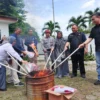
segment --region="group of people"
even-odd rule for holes
[[[46,63],[47,62],[49,55],[51,58],[52,66],[50,66],[49,61],[46,67],[48,68],[46,69],[52,69],[52,70],[56,69],[55,73],[55,77],[60,78],[67,76],[69,76],[69,71],[68,60],[61,64],[60,64],[62,61],[66,59],[66,58],[69,54],[74,52],[78,47],[79,49],[71,56],[72,66],[72,73],[71,78],[73,78],[77,76],[77,68],[81,69],[80,70],[80,75],[82,78],[86,78],[86,73],[84,63],[84,53],[85,55],[88,51],[88,42],[89,44],[92,40],[93,39],[95,40],[96,60],[97,67],[98,79],[98,80],[93,84],[98,85],[100,84],[100,38],[100,13],[97,13],[92,16],[92,20],[95,25],[92,29],[89,37],[86,40],[86,37],[84,33],[78,31],[78,26],[74,24],[72,26],[72,32],[73,33],[69,34],[67,41],[63,36],[63,34],[61,31],[57,31],[57,37],[53,38],[51,35],[51,31],[49,29],[45,30],[45,36],[42,40],[42,45],[45,58]],[[33,35],[32,36],[33,32],[30,28],[28,35],[25,39],[24,43],[23,42],[19,35],[20,35],[21,31],[21,29],[20,28],[16,28],[13,34],[11,34],[9,38],[7,38],[3,37],[1,41],[0,39],[0,63],[7,64],[9,63],[11,67],[17,70],[20,70],[20,68],[13,59],[8,56],[8,52],[9,53],[21,64],[24,63],[24,64],[28,63],[27,61],[23,60],[24,55],[29,55],[28,51],[29,52],[31,52],[34,56],[30,58],[29,59],[30,62],[33,63],[37,64],[37,58],[39,54],[38,55],[37,44],[37,40]],[[20,80],[21,75],[19,74],[15,71],[11,71],[10,76],[8,79],[8,83],[14,82],[14,86],[22,86],[24,85]],[[6,70],[5,66],[0,65],[0,91],[5,91],[6,89]],[[24,44],[27,46],[27,51],[24,47]],[[62,54],[60,57],[59,55],[62,53]],[[50,55],[51,53],[51,57]]]
[[[50,54],[51,51],[52,53],[51,59],[52,63],[59,57],[59,59],[56,61],[55,66],[51,66],[52,68],[52,69],[61,63],[69,54],[74,52],[77,48],[79,48],[78,51],[77,51],[71,56],[72,66],[72,73],[71,78],[73,78],[77,76],[77,68],[81,69],[80,70],[80,75],[82,78],[86,78],[86,73],[84,65],[84,54],[88,53],[88,43],[90,43],[94,38],[95,42],[96,59],[96,61],[98,77],[97,81],[93,84],[96,85],[100,85],[100,13],[96,13],[92,15],[91,18],[94,25],[94,26],[91,31],[89,36],[87,40],[86,37],[84,33],[83,32],[79,32],[78,30],[78,26],[74,24],[72,26],[72,33],[70,34],[69,35],[67,40],[64,39],[63,36],[62,32],[60,31],[57,32],[57,36],[55,40],[51,35],[50,37],[51,33],[50,30],[46,30],[45,33],[46,36],[44,37],[42,41],[43,49],[45,57],[46,62],[47,60],[47,59]],[[56,77],[61,78],[61,77],[69,75],[69,72],[68,61],[66,61],[57,68],[55,74],[56,72]],[[59,56],[65,49],[66,53],[65,51],[61,57],[60,58]],[[49,68],[49,65],[46,67]]]
[[[45,36],[42,40],[42,45],[44,53],[46,63],[51,52],[51,62],[54,63],[54,62],[62,52],[64,48],[66,41],[63,37],[63,33],[60,31],[57,32],[57,36],[55,40],[51,35],[51,34],[50,30],[45,30]],[[69,71],[68,62],[66,62],[68,61],[64,62],[61,66],[56,69],[56,77],[61,78],[61,77],[69,75]],[[54,69],[54,67],[58,66],[62,60],[63,61],[65,59],[68,53],[66,52],[60,57],[59,58],[56,62],[55,64],[50,64],[52,65],[51,67],[48,61],[47,68],[48,69]]]
[[[56,70],[56,77],[60,78],[64,76],[69,76],[69,71],[68,60],[63,63],[59,66],[60,63],[71,53],[78,48],[78,46],[86,40],[86,37],[84,33],[80,32],[78,32],[78,26],[76,25],[72,25],[72,33],[69,35],[67,41],[64,37],[63,39],[63,33],[60,31],[55,32],[57,33],[57,37],[55,39],[51,36],[49,35],[51,34],[50,30],[46,30],[45,33],[46,36],[44,37],[42,41],[43,49],[45,57],[45,61],[47,61],[47,59],[50,54],[51,51],[52,53],[51,58],[51,62],[55,64],[52,66],[51,66],[53,70],[55,66]],[[84,78],[85,78],[85,74],[84,59],[84,53],[87,53],[88,51],[87,47],[88,48],[86,45],[85,49],[83,48],[79,50],[71,56],[72,64],[72,73],[71,78],[76,77],[77,75],[77,69],[79,66],[81,77]],[[49,68],[50,66],[48,63],[47,68]],[[62,54],[60,57],[61,52]],[[57,60],[55,63],[56,58]],[[70,50],[69,48],[70,45]],[[64,51],[66,52],[63,52]],[[57,67],[58,66],[60,67]]]
[[[32,36],[33,33],[31,29],[29,31],[28,35],[25,40],[25,43],[27,47],[27,51],[24,47],[24,44],[22,38],[20,36],[21,30],[20,28],[16,28],[13,34],[11,34],[8,38],[4,37],[1,39],[0,44],[0,63],[8,65],[6,64],[8,64],[14,69],[18,70],[18,71],[22,70],[20,69],[20,65],[19,67],[15,60],[10,57],[9,54],[13,56],[18,62],[21,66],[22,62],[23,64],[27,64],[29,62],[24,60],[23,59],[23,58],[26,54],[30,59],[28,60],[32,63],[37,63],[37,59],[36,58],[38,55],[37,46],[37,42],[36,38]],[[7,83],[13,83],[15,87],[16,86],[22,86],[25,84],[20,81],[20,78],[23,76],[15,71],[11,70],[10,71],[9,76],[7,80]],[[7,89],[6,86],[6,70],[5,66],[0,65],[0,91],[5,91]],[[31,52],[31,56],[30,54]]]

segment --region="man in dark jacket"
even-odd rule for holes
[[[70,50],[71,54],[76,48],[77,50],[78,46],[86,40],[86,38],[84,34],[85,33],[78,32],[78,26],[76,25],[72,25],[72,30],[73,34],[72,32],[68,37],[68,40],[65,46],[65,49],[67,49],[67,48],[70,44]],[[72,60],[72,74],[71,78],[78,76],[77,75],[77,68],[79,65],[80,69],[80,73],[82,78],[85,78],[85,74],[84,59],[84,48],[83,48],[79,50],[74,54],[73,54],[71,58]],[[86,45],[85,51],[87,54],[87,47]]]
[[[79,48],[81,48],[88,44],[94,39],[95,41],[95,46],[96,58],[97,70],[98,76],[98,80],[93,84],[96,85],[100,85],[100,13],[95,13],[97,14],[92,15],[92,21],[95,25],[92,29],[90,35],[86,41],[79,46]]]

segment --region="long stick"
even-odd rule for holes
[[[63,63],[70,57],[77,51],[81,48],[78,48],[73,52],[65,59],[56,67],[52,70],[52,71],[59,67],[62,63]]]
[[[28,74],[28,72],[19,64],[17,60],[15,60],[15,59],[11,54],[7,52],[10,57],[17,63],[26,74]]]
[[[45,69],[47,65],[49,60],[50,60],[51,55],[53,51],[51,51],[47,60],[46,65],[45,63],[44,69]]]
[[[15,69],[4,64],[0,63],[0,65],[5,66],[5,67],[15,71],[21,74],[26,75],[28,75],[24,73]]]
[[[60,57],[66,50],[67,49],[63,50],[63,51],[53,63],[50,67],[51,68],[56,62]]]

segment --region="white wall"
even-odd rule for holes
[[[6,36],[8,37],[9,35],[9,30],[8,25],[9,24],[0,22],[0,27],[1,33],[1,37],[5,35]]]

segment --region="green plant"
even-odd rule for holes
[[[52,37],[52,33],[55,32],[59,31],[60,29],[59,23],[57,22],[55,22],[55,23],[50,20],[50,21],[45,23],[43,28],[42,29],[42,36],[44,36],[44,31],[48,29],[51,31],[51,35]]]
[[[90,52],[87,53],[84,57],[84,61],[94,61],[95,59],[95,57],[93,53],[91,52],[93,52],[92,49],[92,45],[90,45]]]

